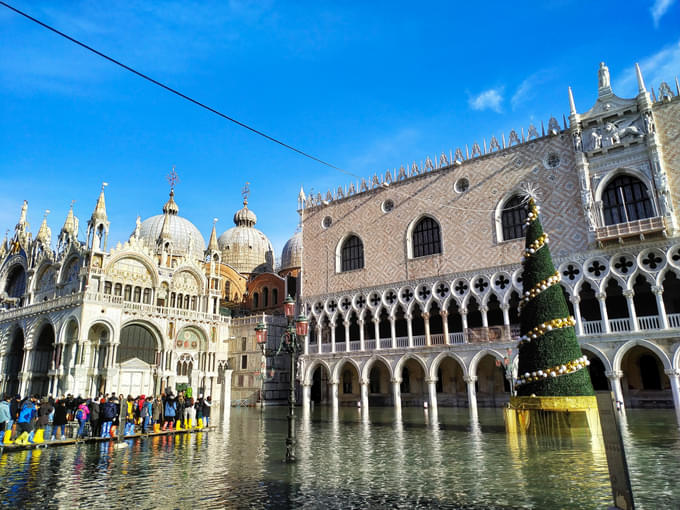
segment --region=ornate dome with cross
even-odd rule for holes
[[[224,232],[218,239],[218,244],[222,254],[222,261],[241,273],[251,274],[273,271],[274,254],[271,242],[263,233],[254,227],[257,220],[256,214],[247,208],[249,190],[247,182],[243,192],[243,208],[236,212],[233,219],[236,226]]]

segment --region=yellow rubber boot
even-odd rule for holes
[[[4,431],[3,440],[3,444],[7,445],[13,443],[12,439],[11,441],[12,430],[11,429],[9,430]]]
[[[153,427],[153,431],[156,433],[160,432],[160,425],[159,423],[155,423]]]
[[[17,444],[22,445],[27,444],[28,434],[29,436],[28,432],[22,432],[24,433],[20,434],[18,438],[16,439],[15,444]]]
[[[176,428],[177,431],[183,431],[182,424],[181,420],[179,421],[177,421]]]
[[[204,428],[203,425],[203,420],[204,419],[200,418],[198,420],[198,425],[197,425],[199,429],[203,429]]]
[[[40,428],[35,433],[33,439],[33,443],[39,444],[44,442],[44,429]]]

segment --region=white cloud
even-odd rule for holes
[[[660,19],[664,16],[676,0],[655,0],[650,10],[653,20],[655,27],[658,27]]]
[[[512,110],[515,111],[517,107],[533,98],[535,89],[539,85],[543,85],[550,79],[553,74],[552,69],[542,69],[531,75],[524,80],[523,80],[510,100]]]
[[[469,106],[474,110],[492,110],[499,113],[502,112],[502,106],[504,86],[499,88],[486,90],[475,96],[469,98]]]
[[[680,68],[680,40],[673,44],[662,49],[656,53],[643,59],[639,62],[642,73],[648,90],[653,87],[656,91],[663,80],[671,84]],[[614,91],[618,94],[624,96],[633,96],[637,94],[637,85],[635,73],[633,65],[629,68],[625,70],[614,83]]]

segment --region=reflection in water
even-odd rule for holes
[[[611,498],[605,457],[600,444],[588,436],[561,438],[507,437],[501,411],[482,408],[471,425],[468,409],[439,408],[436,418],[431,409],[427,416],[422,408],[371,408],[359,413],[356,408],[317,408],[303,414],[298,423],[298,464],[283,464],[287,428],[286,409],[270,407],[264,410],[233,409],[223,427],[210,433],[157,437],[128,442],[128,448],[118,449],[111,443],[69,446],[0,455],[0,506],[15,508],[251,508],[276,507],[337,508],[606,508]],[[644,411],[630,411],[623,431],[638,508],[676,508],[680,498],[680,437],[672,410]]]

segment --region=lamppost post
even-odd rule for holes
[[[286,440],[286,450],[285,461],[288,463],[296,462],[295,449],[296,444],[295,429],[295,387],[297,360],[301,350],[299,338],[303,339],[307,335],[308,325],[307,318],[301,315],[295,319],[295,328],[293,325],[295,310],[295,300],[289,296],[284,300],[284,313],[287,319],[287,326],[281,338],[281,342],[276,353],[278,356],[282,351],[290,356],[290,379],[288,405],[289,403],[288,420],[288,432]],[[264,347],[266,343],[267,332],[265,323],[259,323],[255,329],[257,341],[265,353]]]

